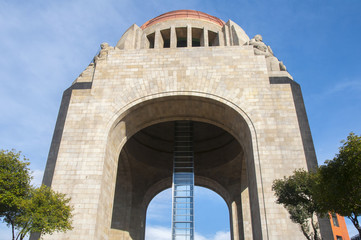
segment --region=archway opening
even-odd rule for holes
[[[195,240],[231,240],[230,227],[230,222],[229,209],[224,199],[215,192],[207,188],[196,186],[195,189]],[[146,216],[146,223],[145,240],[169,240],[171,236],[171,226],[172,196],[171,189],[168,188],[155,196],[148,205]]]
[[[172,186],[172,174],[174,142],[175,138],[174,131],[175,121],[166,121],[143,128],[132,136],[123,147],[119,157],[114,202],[113,207],[112,228],[121,230],[130,229],[130,234],[133,239],[137,239],[136,235],[139,230],[131,230],[136,223],[143,225],[147,207],[150,201],[160,192]],[[197,199],[197,190],[203,197],[207,195],[211,198],[195,202],[195,214],[195,224],[202,223],[195,229],[206,238],[198,239],[212,239],[215,234],[220,234],[226,239],[230,229],[229,209],[219,210],[218,201],[213,202],[212,200],[222,197],[223,205],[240,208],[240,192],[246,184],[246,169],[243,149],[237,140],[230,133],[219,127],[205,122],[193,121],[193,126],[195,185],[202,186],[196,188],[195,195]],[[163,235],[167,231],[165,223],[150,228],[151,232]],[[171,214],[162,214],[150,219],[163,219],[171,220]],[[227,227],[218,230],[218,223],[221,218],[223,223],[227,223]],[[163,209],[169,209],[172,205],[171,201],[158,208]],[[204,189],[210,189],[218,194],[216,198],[214,194],[209,194],[209,190]],[[227,217],[221,217],[224,211]],[[240,211],[235,218],[240,218]],[[237,224],[238,220],[230,224]],[[213,206],[207,208],[212,202]],[[150,216],[155,212],[151,211]]]
[[[254,133],[250,130],[247,116],[241,111],[237,111],[224,104],[211,99],[193,96],[170,96],[149,100],[135,105],[121,114],[113,127],[108,139],[109,143],[107,150],[108,164],[113,168],[109,175],[115,182],[114,191],[112,195],[111,224],[110,234],[114,238],[123,237],[135,240],[143,240],[145,235],[145,223],[146,209],[149,203],[159,192],[172,186],[172,155],[173,139],[168,137],[174,136],[172,122],[182,120],[190,120],[199,125],[196,129],[202,132],[200,140],[205,136],[212,144],[205,144],[205,149],[195,147],[195,156],[199,161],[195,160],[195,185],[205,187],[214,191],[224,198],[230,210],[230,218],[232,239],[242,238],[246,235],[250,240],[253,236],[258,239],[262,237],[261,220],[256,174],[257,161],[255,161],[252,137]],[[171,135],[167,135],[170,131]]]

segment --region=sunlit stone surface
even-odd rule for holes
[[[271,187],[274,179],[289,175],[297,168],[314,169],[317,165],[316,157],[300,88],[267,44],[267,39],[258,37],[250,39],[240,26],[230,20],[226,22],[207,14],[189,10],[166,13],[139,27],[134,24],[124,34],[114,48],[104,43],[94,60],[64,93],[52,142],[43,182],[54,189],[70,196],[74,208],[73,231],[43,236],[44,239],[108,240],[144,240],[146,209],[152,198],[172,184],[172,166],[174,121],[191,120],[194,124],[194,184],[211,189],[223,197],[229,208],[232,239],[291,239],[300,240],[304,238],[298,226],[291,222],[285,209],[276,203]],[[323,239],[331,239],[329,220],[320,221]]]

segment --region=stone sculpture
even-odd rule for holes
[[[254,49],[254,54],[257,55],[261,55],[265,56],[267,64],[267,67],[269,71],[286,71],[286,67],[283,63],[283,62],[278,60],[274,55],[272,50],[271,47],[266,45],[263,41],[263,39],[261,35],[257,34],[248,42],[244,45],[252,45]]]
[[[263,41],[263,39],[261,35],[257,34],[250,41],[245,44],[250,45],[251,45],[254,47],[254,51],[255,55],[264,55],[265,57],[269,57],[274,56],[273,52],[270,47],[271,46],[267,46]]]
[[[113,47],[110,47],[108,43],[104,42],[105,43],[101,43],[100,48],[101,46],[101,50],[100,50],[98,55],[94,57],[94,60],[95,64],[96,64],[98,60],[103,59],[104,59],[108,56],[109,50],[113,49]]]

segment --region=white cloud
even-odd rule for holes
[[[171,230],[172,229],[159,226],[150,226],[146,228],[145,240],[169,240],[171,237]]]
[[[338,82],[335,84],[331,85],[328,87],[323,87],[322,92],[317,92],[319,93],[308,96],[312,99],[312,101],[326,100],[335,98],[335,96],[340,95],[342,95],[344,99],[346,96],[351,97],[349,96],[356,97],[360,95],[356,94],[349,94],[352,92],[357,93],[361,91],[361,80],[359,79],[352,79],[354,80],[346,79],[342,79],[344,80]]]
[[[359,80],[345,80],[343,81],[342,81],[333,86],[325,92],[325,95],[333,95],[339,92],[352,89],[353,90],[360,90],[361,88],[361,81]]]
[[[230,232],[219,231],[217,232],[213,235],[211,235],[208,237],[203,236],[196,232],[195,235],[195,240],[228,240],[232,239],[230,237]]]
[[[171,237],[171,228],[168,228],[160,226],[148,226],[146,229],[145,240],[169,240]],[[230,240],[230,232],[226,232],[220,231],[209,237],[206,237],[198,233],[195,233],[195,240]]]
[[[150,203],[148,207],[147,214],[147,221],[156,221],[156,224],[162,223],[162,225],[170,224],[171,214],[172,200],[172,196],[171,189],[167,189],[157,195]]]
[[[230,240],[230,232],[225,232],[219,231],[221,232],[217,232],[214,237],[213,240]]]
[[[197,233],[195,233],[195,237],[194,235],[195,240],[211,240],[209,239],[208,239],[205,237]]]

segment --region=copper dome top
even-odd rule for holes
[[[220,26],[222,26],[226,23],[224,21],[218,18],[202,12],[193,10],[175,10],[177,11],[173,11],[165,13],[154,18],[148,21],[141,26],[141,29],[144,29],[154,24],[168,20],[175,19],[182,19],[186,18],[195,19],[199,19],[211,22],[216,24]]]

